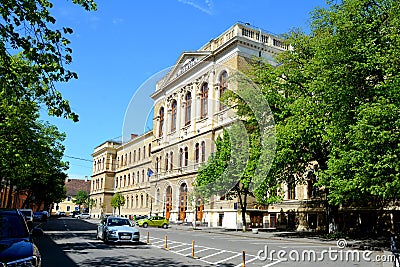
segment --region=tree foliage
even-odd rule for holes
[[[125,205],[125,198],[118,192],[116,193],[115,193],[111,199],[111,206],[115,209],[119,208],[118,209],[119,213],[120,216],[120,208]]]
[[[51,14],[52,2],[45,0],[5,0],[0,3],[0,145],[0,177],[1,187],[8,192],[1,199],[2,207],[11,207],[13,192],[18,196],[27,195],[23,207],[29,206],[33,203],[43,205],[46,210],[52,203],[61,201],[65,196],[65,181],[68,164],[62,161],[64,150],[62,143],[65,138],[65,134],[59,132],[56,127],[39,120],[39,112],[42,107],[46,107],[50,115],[67,117],[77,122],[78,116],[71,109],[67,100],[63,99],[60,92],[56,90],[55,83],[66,82],[78,77],[75,73],[65,67],[72,61],[70,43],[66,36],[72,33],[72,29],[66,27],[59,29],[55,28],[55,19]],[[73,0],[74,3],[81,5],[88,10],[97,8],[92,0]]]
[[[318,162],[319,185],[325,187],[329,203],[336,206],[383,206],[394,200],[399,198],[400,186],[398,159],[400,155],[399,130],[400,74],[399,70],[400,46],[400,2],[393,0],[345,0],[341,1],[328,1],[329,7],[316,9],[312,14],[311,34],[307,34],[297,28],[286,35],[286,41],[293,48],[276,56],[277,66],[272,66],[258,62],[251,74],[256,82],[261,88],[275,116],[277,148],[276,155],[267,181],[271,186],[285,182],[291,174],[297,174],[299,184],[305,181],[302,175],[313,161]],[[260,190],[259,195],[270,196],[269,192]]]
[[[52,2],[47,0],[6,0],[1,2],[0,7],[1,18],[0,23],[0,83],[2,88],[9,88],[10,91],[14,88],[25,88],[30,85],[30,92],[36,102],[46,104],[50,115],[69,117],[75,121],[78,121],[78,115],[71,111],[68,100],[63,99],[60,92],[56,90],[55,83],[60,82],[66,82],[77,78],[77,74],[67,69],[66,65],[71,63],[72,59],[72,50],[69,46],[70,42],[66,36],[74,31],[71,28],[65,27],[56,30],[54,26],[57,20],[51,15]],[[81,5],[87,10],[92,10],[96,9],[96,4],[91,0],[74,0],[73,2]],[[28,64],[24,66],[13,64],[13,56],[18,53]]]

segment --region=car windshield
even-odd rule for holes
[[[16,215],[0,215],[0,238],[21,238],[28,237],[29,233],[24,222],[21,218]]]
[[[22,214],[23,212],[23,215],[27,216],[31,216],[32,215],[31,211],[25,210],[21,210],[20,210]]]
[[[126,225],[128,226],[132,226],[132,225],[128,219],[114,218],[110,218],[107,225],[110,226],[122,226]]]

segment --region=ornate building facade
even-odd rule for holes
[[[267,59],[273,64],[273,56],[287,49],[277,37],[246,24],[237,23],[219,36],[213,39],[198,50],[190,52],[183,52],[172,69],[157,84],[150,96],[154,102],[153,130],[139,136],[133,135],[127,143],[107,141],[95,148],[93,155],[94,161],[90,197],[96,201],[91,211],[92,217],[98,217],[105,213],[113,213],[109,200],[116,191],[125,197],[125,204],[121,209],[121,215],[126,217],[135,215],[152,214],[164,215],[172,222],[201,222],[211,227],[241,228],[241,218],[236,199],[228,200],[218,197],[206,205],[190,197],[198,168],[215,150],[215,140],[222,132],[223,128],[229,126],[234,121],[233,110],[225,106],[219,101],[224,92],[236,86],[228,80],[232,71],[245,71],[249,66],[249,62],[255,58]],[[312,184],[289,184],[282,185],[285,195],[283,203],[266,207],[259,207],[253,200],[249,200],[247,219],[249,226],[271,228],[284,227],[301,228],[318,227],[318,223],[323,217],[323,213],[317,211],[309,214],[304,211],[301,216],[303,223],[296,222],[296,215],[306,201],[312,201]]]

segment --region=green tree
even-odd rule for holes
[[[56,90],[55,84],[59,82],[66,82],[77,78],[77,74],[67,69],[66,65],[71,63],[72,59],[71,54],[73,50],[69,47],[70,41],[65,37],[73,32],[71,28],[65,27],[59,29],[55,28],[56,20],[50,12],[53,7],[53,2],[46,0],[6,0],[1,2],[0,7],[1,20],[0,25],[0,83],[2,88],[25,88],[29,85],[33,85],[30,89],[36,101],[47,106],[50,115],[69,117],[75,121],[78,121],[78,115],[71,111],[68,100],[63,99],[60,92]],[[87,10],[96,10],[96,4],[91,0],[73,0],[73,2],[82,6]],[[22,59],[28,63],[27,66],[15,65],[13,57],[16,53],[20,53]]]
[[[111,206],[115,209],[119,208],[118,209],[119,214],[120,216],[120,208],[125,205],[125,198],[118,192],[116,193],[115,193],[111,199]]]
[[[292,48],[276,57],[276,67],[257,61],[251,74],[254,80],[260,87],[274,114],[276,125],[276,135],[277,151],[269,176],[265,181],[265,190],[260,189],[257,193],[259,198],[271,196],[267,190],[287,180],[290,175],[297,174],[299,184],[303,182],[303,174],[313,160],[318,162],[319,185],[325,188],[328,202],[326,208],[328,212],[339,206],[368,206],[381,207],[399,198],[400,184],[398,163],[399,151],[399,123],[400,119],[398,110],[400,78],[398,60],[400,52],[400,2],[393,0],[344,0],[340,1],[328,1],[329,7],[325,9],[319,8],[312,13],[310,35],[296,28],[286,35],[286,41]],[[239,106],[239,111],[250,120],[254,117],[248,110]]]
[[[246,228],[246,213],[248,196],[252,194],[250,188],[256,165],[259,155],[254,151],[259,150],[259,137],[256,135],[247,136],[242,134],[244,129],[239,126],[234,124],[229,128],[223,129],[223,136],[218,136],[215,142],[216,148],[216,153],[210,156],[206,164],[200,166],[194,185],[195,196],[200,198],[204,204],[214,196],[223,196],[228,199],[235,198],[239,199],[239,204],[242,216],[241,218],[244,232]]]
[[[89,201],[89,196],[87,192],[83,190],[79,190],[78,192],[77,190],[77,194],[74,200],[72,201],[76,204],[79,205],[80,208],[83,204],[83,206],[88,207]]]

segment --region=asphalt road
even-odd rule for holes
[[[177,266],[219,266],[242,267],[244,258],[245,266],[336,266],[394,266],[384,257],[391,256],[389,252],[362,251],[338,248],[335,243],[324,243],[311,240],[303,240],[263,238],[259,235],[242,235],[233,233],[211,232],[189,228],[181,229],[174,227],[168,229],[154,228],[140,228],[141,236],[141,243],[129,245],[107,245],[95,238],[98,220],[82,220],[63,217],[61,218],[53,218],[40,226],[44,229],[45,235],[35,240],[42,254],[43,262],[43,267],[108,266]]]

